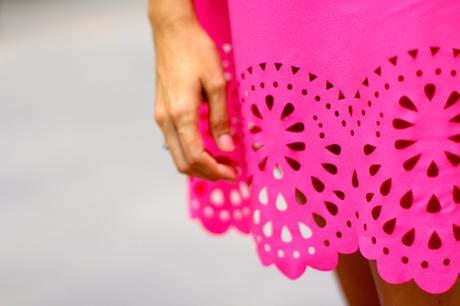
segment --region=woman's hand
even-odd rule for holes
[[[203,98],[202,92],[206,95],[209,105],[209,126],[214,139],[218,147],[224,151],[232,151],[234,146],[230,133],[226,102],[226,82],[224,78],[220,57],[214,43],[197,21],[195,17],[189,14],[175,19],[156,18],[154,8],[150,7],[150,17],[154,31],[154,42],[156,53],[156,90],[154,118],[164,134],[165,141],[171,153],[178,171],[185,174],[211,180],[223,179],[233,181],[236,177],[235,170],[226,165],[218,163],[204,148],[198,126],[198,110]]]

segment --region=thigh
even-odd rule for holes
[[[382,306],[430,306],[434,305],[439,306],[456,306],[460,305],[460,279],[458,279],[455,285],[448,291],[442,294],[431,294],[422,290],[412,281],[397,285],[390,284],[384,281],[378,274],[376,269],[376,265],[374,261],[369,262],[375,283]]]
[[[363,257],[359,251],[352,254],[339,254],[339,262],[336,270],[336,274],[343,294],[350,306],[378,306],[379,304],[378,297],[369,265],[368,260]]]

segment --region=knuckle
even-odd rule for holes
[[[190,112],[185,108],[180,108],[176,107],[176,108],[171,109],[170,113],[171,117],[174,121],[179,121],[186,117],[188,112]]]
[[[196,155],[198,154],[191,153],[188,158],[188,163],[189,163],[191,168],[198,168],[200,165],[200,161],[198,156]]]
[[[208,82],[208,90],[212,93],[222,92],[225,88],[226,86],[226,82],[223,76],[213,76]]]
[[[187,174],[191,169],[191,167],[187,164],[176,164],[176,168],[178,172],[185,174]]]
[[[153,117],[155,121],[159,126],[163,126],[164,125],[166,120],[166,116],[164,112],[159,111],[155,111],[153,114]]]
[[[224,116],[220,116],[216,118],[212,120],[211,120],[210,124],[212,130],[216,130],[220,131],[224,130],[228,130],[229,126],[228,120]]]
[[[189,151],[187,160],[191,168],[199,168],[201,165],[201,152],[197,152],[194,150],[190,152]]]

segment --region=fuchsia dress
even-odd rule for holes
[[[376,260],[379,274],[387,283],[398,284],[413,279],[421,289],[431,293],[444,293],[456,282],[460,269],[460,0],[339,0],[323,1],[301,0],[243,0],[195,0],[194,4],[198,18],[219,49],[228,85],[227,101],[236,151],[229,153],[220,152],[213,142],[206,124],[207,103],[200,110],[200,128],[207,148],[221,161],[233,165],[238,171],[238,183],[214,182],[188,177],[190,216],[199,219],[209,232],[223,233],[232,227],[253,237],[262,264],[275,266],[290,279],[298,278],[309,267],[322,270],[332,270],[337,266],[338,253],[347,254],[359,250],[367,259]]]

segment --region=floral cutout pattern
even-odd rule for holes
[[[221,181],[214,182],[188,177],[190,213],[212,233],[223,233],[232,228],[252,235],[263,265],[274,265],[291,280],[300,277],[308,266],[322,270],[330,270],[336,267],[338,254],[351,253],[359,249],[366,258],[376,260],[379,274],[389,283],[398,284],[412,279],[424,290],[431,293],[443,293],[453,285],[460,271],[460,48],[447,46],[425,46],[396,52],[362,77],[362,83],[356,88],[345,88],[309,69],[302,63],[262,60],[240,69],[234,67],[229,21],[226,3],[218,1],[194,0],[197,16],[218,47],[227,83],[227,101],[236,151],[228,153],[219,151],[213,142],[207,123],[207,103],[200,108],[200,130],[207,150],[219,160],[236,167],[239,180],[234,184]]]
[[[365,257],[376,260],[379,273],[389,283],[400,283],[413,279],[424,290],[435,294],[446,291],[457,279],[460,268],[460,186],[458,166],[460,162],[460,92],[458,75],[460,56],[459,49],[432,47],[411,50],[390,58],[364,78],[361,86],[349,96],[329,80],[325,80],[304,68],[283,63],[257,63],[240,73],[238,84],[240,95],[243,144],[245,159],[246,182],[249,192],[247,206],[251,214],[248,227],[254,238],[263,265],[273,264],[287,276],[294,279],[300,276],[308,266],[323,270],[330,270],[336,267],[338,253],[351,253],[359,248]]]

